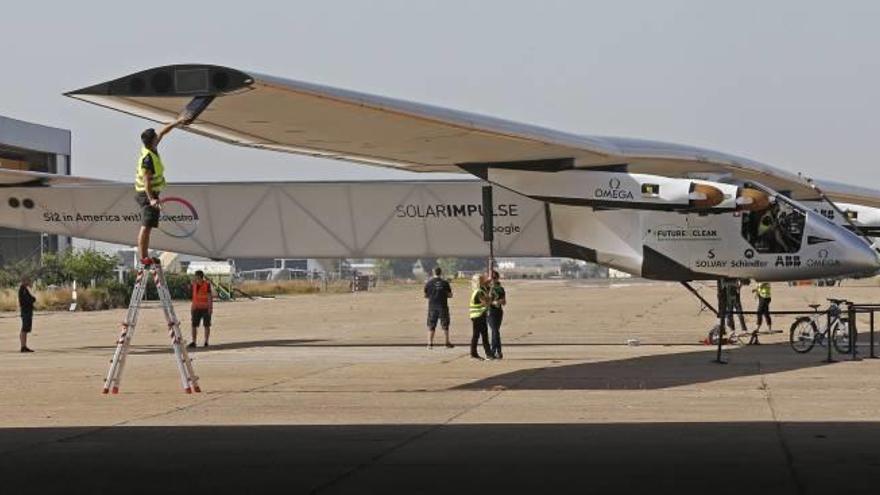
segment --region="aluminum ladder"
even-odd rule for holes
[[[186,393],[201,392],[186,346],[186,343],[181,335],[179,322],[175,314],[170,294],[167,287],[163,270],[157,259],[155,262],[144,266],[138,271],[128,310],[119,335],[116,348],[110,364],[110,368],[104,383],[103,394],[118,394],[124,367],[135,331],[137,323],[139,311],[144,298],[151,274],[156,286],[167,324],[176,363],[179,371],[182,387]]]

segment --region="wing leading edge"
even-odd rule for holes
[[[420,172],[461,172],[460,164],[492,164],[570,158],[578,169],[624,165],[629,172],[660,175],[669,177],[728,176],[743,181],[756,181],[800,200],[816,200],[818,195],[795,174],[755,161],[707,149],[636,139],[579,135],[465,112],[212,65],[177,65],[154,68],[67,93],[71,97],[155,121],[170,122],[194,96],[215,96],[213,103],[187,128],[192,132],[237,145],[391,167]],[[880,191],[820,182],[831,199],[880,207]]]

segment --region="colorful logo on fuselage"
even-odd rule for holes
[[[159,230],[170,237],[179,238],[189,238],[197,232],[199,217],[195,208],[190,202],[183,198],[179,197],[166,197],[160,199],[159,203],[161,207]]]

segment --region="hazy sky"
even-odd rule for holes
[[[875,143],[880,135],[880,2],[874,1],[488,1],[386,1],[182,2],[53,2],[35,0],[5,4],[2,9],[3,54],[0,69],[0,115],[72,129],[74,174],[131,181],[144,121],[63,97],[60,93],[158,65],[197,62],[222,65],[492,115],[578,133],[640,137],[703,146],[744,156],[793,171],[878,188]],[[162,146],[170,180],[352,179],[409,176],[387,170],[234,147],[184,133],[172,134]],[[144,5],[145,14],[136,14],[135,5]]]

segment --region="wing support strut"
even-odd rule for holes
[[[711,311],[717,316],[719,311],[701,295],[689,282],[685,281],[680,281],[681,285],[683,286],[697,298],[700,300],[704,307],[709,309]]]
[[[196,119],[210,104],[215,99],[215,95],[209,95],[207,96],[198,96],[194,97],[181,113],[179,117],[184,125],[192,124]]]

